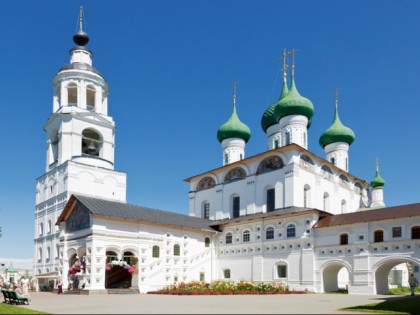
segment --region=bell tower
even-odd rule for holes
[[[70,50],[70,63],[61,67],[52,79],[53,93],[52,113],[44,126],[44,130],[47,134],[46,149],[46,173],[37,179],[36,192],[34,249],[35,275],[54,272],[60,273],[59,262],[66,253],[60,253],[59,244],[60,229],[55,224],[69,198],[73,193],[122,202],[126,202],[126,172],[114,171],[115,124],[112,117],[108,115],[108,97],[109,87],[104,77],[97,69],[92,66],[92,51],[86,47],[89,41],[88,34],[84,28],[83,7],[80,7],[77,32],[73,37],[75,47]]]

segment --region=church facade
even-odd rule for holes
[[[53,78],[53,111],[44,128],[47,134],[47,158],[46,173],[37,179],[34,248],[34,273],[40,277],[48,273],[54,281],[61,279],[66,287],[76,286],[86,293],[99,294],[115,288],[134,289],[144,293],[177,282],[195,280],[209,282],[217,280],[281,282],[294,289],[322,292],[334,291],[345,285],[350,294],[388,294],[390,271],[400,265],[419,276],[420,256],[420,203],[386,208],[383,194],[384,180],[380,177],[378,165],[373,181],[368,182],[349,173],[349,149],[355,138],[354,132],[342,123],[339,116],[337,97],[333,122],[320,138],[320,145],[326,150],[323,158],[308,151],[308,132],[314,112],[313,103],[298,92],[295,80],[294,57],[291,68],[291,83],[287,82],[287,51],[284,52],[283,87],[279,99],[262,114],[261,125],[267,136],[267,151],[245,158],[245,147],[251,135],[250,129],[239,119],[234,91],[231,117],[218,130],[217,136],[222,148],[222,166],[185,179],[189,186],[189,216],[126,203],[126,173],[114,170],[114,145],[115,123],[108,113],[108,86],[102,74],[92,66],[92,53],[86,46],[90,37],[83,31],[82,11],[78,30],[73,39],[76,45],[70,52],[70,63],[62,67]]]

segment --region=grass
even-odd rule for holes
[[[0,314],[49,314],[49,313],[38,311],[28,308],[25,306],[11,305],[4,303],[0,303]]]
[[[415,315],[420,313],[420,296],[410,297],[412,296],[407,296],[407,297],[390,300],[379,303],[363,305],[339,309],[342,311],[369,312],[367,313],[393,314],[411,314]]]
[[[397,287],[399,288],[395,288],[389,289],[389,294],[392,295],[402,295],[411,294],[411,288],[409,287]],[[415,292],[417,293],[415,294],[420,294],[420,287],[416,287]]]

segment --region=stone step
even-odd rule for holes
[[[139,294],[139,289],[131,288],[117,288],[113,289],[107,289],[107,294]]]

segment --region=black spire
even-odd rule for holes
[[[79,30],[73,37],[73,41],[79,46],[84,46],[89,42],[89,38],[87,34],[83,30],[83,6],[80,6],[79,21]]]

